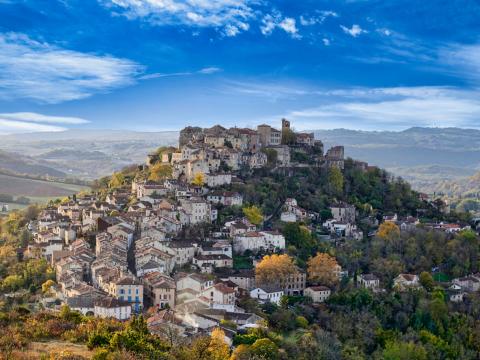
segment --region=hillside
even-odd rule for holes
[[[384,131],[359,131],[342,129],[328,130],[315,130],[315,137],[323,141],[326,147],[337,145],[345,145],[346,156],[367,161],[371,164],[379,166],[409,181],[415,189],[426,192],[431,192],[446,181],[456,181],[473,175],[480,167],[480,130],[453,128],[425,128],[415,127],[400,132]],[[6,166],[32,174],[55,174],[61,177],[67,176],[90,180],[105,176],[130,164],[144,162],[145,154],[163,145],[177,145],[178,132],[141,132],[114,130],[70,130],[64,132],[23,134],[0,136],[0,150],[21,155],[10,156],[8,161],[0,159],[0,170]]]

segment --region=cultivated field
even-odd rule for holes
[[[52,182],[16,177],[0,174],[0,194],[7,194],[16,197],[23,196],[29,198],[32,203],[38,203],[40,204],[48,202],[49,200],[63,197],[71,195],[85,189],[85,186],[67,184],[56,182]],[[19,207],[12,204],[11,208]]]

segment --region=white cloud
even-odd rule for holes
[[[352,89],[324,92],[327,97],[322,99],[322,105],[293,111],[283,115],[296,121],[302,128],[337,128],[342,127],[368,130],[381,128],[392,129],[403,129],[413,126],[430,126],[447,127],[451,126],[470,127],[479,127],[478,120],[480,116],[480,93],[476,91],[468,91],[445,87],[398,87],[394,88]]]
[[[343,25],[340,25],[341,29],[347,34],[351,35],[353,37],[357,37],[362,34],[368,32],[360,27],[359,25],[355,24],[350,28],[349,28]]]
[[[306,16],[300,16],[300,24],[303,26],[310,26],[323,23],[328,17],[338,17],[337,13],[333,11],[318,11],[318,15],[310,16],[304,15]]]
[[[205,75],[209,75],[217,73],[222,71],[222,69],[217,67],[206,67],[196,71],[177,72],[173,73],[154,73],[146,74],[138,78],[141,80],[148,80],[152,79],[168,77],[189,76],[198,74]]]
[[[198,73],[203,74],[212,74],[217,73],[222,71],[223,70],[217,67],[207,67],[198,71]]]
[[[302,37],[301,36],[296,25],[296,19],[289,17],[283,17],[281,13],[275,10],[272,14],[268,14],[264,16],[262,20],[262,24],[260,27],[262,34],[267,36],[271,34],[277,28],[281,29],[293,37],[298,39]]]
[[[103,4],[112,10],[114,14],[120,14],[130,19],[142,18],[155,25],[176,25],[180,24],[195,27],[204,27],[223,28],[223,33],[228,36],[235,36],[242,31],[248,31],[247,22],[255,17],[255,12],[250,5],[258,3],[253,0],[98,0]]]
[[[322,41],[325,46],[330,46],[330,42],[331,43],[329,39],[327,38],[323,38]]]
[[[42,132],[56,132],[68,130],[63,127],[50,125],[19,121],[4,119],[0,117],[0,133],[4,134],[17,133]]]
[[[29,112],[18,112],[16,113],[0,113],[0,133],[14,133],[37,132],[54,132],[67,130],[66,125],[77,125],[86,124],[91,122],[85,119],[76,117],[56,116],[47,115]]]
[[[461,44],[452,44],[442,47],[438,50],[437,57],[439,64],[448,67],[447,72],[453,75],[462,77],[472,82],[477,85],[480,78],[480,44],[471,44],[467,45]],[[440,69],[444,71],[446,69]]]
[[[65,101],[85,98],[97,93],[107,92],[115,88],[126,86],[134,83],[136,75],[142,70],[141,66],[129,60],[116,58],[111,56],[90,54],[63,49],[53,45],[38,42],[23,34],[11,33],[0,33],[0,98],[28,98],[47,103],[57,103]]]
[[[36,113],[28,112],[18,112],[16,113],[0,113],[0,118],[5,119],[19,121],[39,123],[65,124],[85,124],[91,122],[85,119],[76,117],[54,116],[40,114]]]

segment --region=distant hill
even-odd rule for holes
[[[48,165],[56,175],[48,173],[52,176],[63,178],[68,177],[91,180],[110,174],[128,165],[141,163],[145,162],[145,154],[163,145],[176,145],[178,141],[178,132],[140,132],[117,130],[69,130],[62,132],[49,132],[7,135],[0,136],[0,150],[18,153],[21,160],[28,157],[32,165]],[[47,169],[42,170],[38,167],[38,170],[32,169],[30,173],[35,173],[39,175],[46,173]],[[11,168],[20,168],[22,161],[17,162],[9,162]],[[0,171],[4,161],[0,160]]]
[[[0,151],[0,173],[8,173],[26,175],[44,177],[48,176],[53,177],[64,178],[67,173],[47,165],[44,161],[14,153],[4,151]]]
[[[401,132],[383,131],[358,131],[342,129],[330,130],[319,130],[315,131],[316,138],[320,139],[325,143],[326,147],[334,145],[345,145],[346,155],[385,168],[396,175],[403,177],[419,190],[427,192],[434,192],[440,183],[447,181],[459,180],[473,175],[480,167],[480,131],[472,129],[448,128],[426,128],[414,127]]]

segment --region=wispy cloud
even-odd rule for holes
[[[241,32],[249,29],[248,24],[249,20],[255,17],[255,10],[251,7],[259,2],[251,0],[137,0],[100,0],[98,1],[112,10],[115,14],[119,14],[125,16],[130,19],[141,18],[155,25],[185,25],[193,27],[201,27],[224,28],[224,33],[228,36],[235,36]]]
[[[347,34],[351,35],[353,37],[357,37],[361,35],[362,34],[367,33],[369,32],[365,30],[360,27],[359,25],[355,24],[350,28],[349,28],[343,25],[340,25],[341,29]]]
[[[403,129],[413,125],[446,127],[453,126],[479,128],[480,104],[479,91],[469,91],[446,87],[396,87],[394,88],[355,89],[350,89],[325,92],[328,100],[322,99],[322,105],[289,112],[286,116],[299,122],[303,128],[322,128],[343,127],[369,130],[381,128],[390,129]]]
[[[55,116],[45,115],[37,113],[27,112],[18,112],[16,113],[0,113],[0,118],[5,119],[21,121],[27,122],[42,123],[70,124],[85,124],[91,121],[81,118],[75,117]]]
[[[50,125],[34,123],[17,121],[4,119],[0,117],[0,133],[3,134],[20,133],[43,132],[56,132],[68,130],[64,127]]]
[[[152,73],[143,75],[138,78],[141,80],[147,80],[159,78],[170,77],[188,76],[201,74],[199,75],[209,75],[217,73],[222,71],[222,69],[217,67],[206,67],[196,71],[177,72],[173,73]]]
[[[129,60],[116,58],[112,56],[89,54],[76,51],[66,50],[53,45],[36,41],[26,35],[15,33],[0,33],[0,98],[27,98],[46,103],[54,103],[85,98],[97,93],[107,92],[115,88],[126,86],[135,82],[135,76],[142,70],[141,66]]]
[[[65,126],[86,124],[91,122],[85,119],[76,117],[54,116],[28,112],[18,112],[16,113],[0,113],[0,133],[38,132],[53,132],[66,130]]]
[[[401,87],[371,88],[350,88],[328,89],[304,87],[298,84],[234,82],[225,91],[236,92],[245,96],[258,97],[277,104],[284,104],[285,111],[277,113],[268,118],[260,119],[266,122],[283,117],[294,120],[298,130],[313,129],[348,128],[366,130],[384,129],[399,130],[414,126],[432,126],[445,127],[452,126],[480,128],[480,89],[460,89],[455,87],[431,86]],[[285,105],[286,100],[296,100]]]

